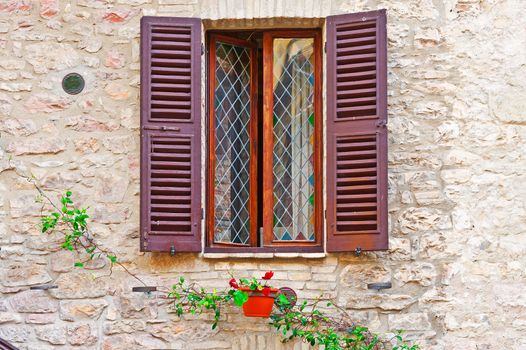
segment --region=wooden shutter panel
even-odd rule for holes
[[[201,20],[194,18],[143,17],[141,24],[141,229],[141,251],[201,252],[201,234],[200,230],[201,208],[201,48]]]
[[[331,16],[327,18],[327,195],[327,248],[328,252],[366,250],[383,250],[388,248],[387,185],[387,68],[386,14],[384,10],[370,12]]]

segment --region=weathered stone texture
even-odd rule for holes
[[[39,234],[38,217],[41,206],[31,185],[15,176],[12,167],[31,174],[49,190],[74,190],[75,200],[89,207],[93,231],[104,246],[113,247],[128,268],[152,284],[171,285],[181,274],[210,288],[224,288],[230,270],[241,276],[273,269],[276,284],[294,287],[301,298],[333,297],[361,323],[379,331],[407,330],[408,336],[421,342],[422,349],[517,350],[526,348],[526,228],[526,108],[526,2],[519,0],[358,0],[283,1],[275,0],[222,1],[212,0],[5,0],[0,3],[0,335],[24,349],[269,349],[307,349],[306,344],[283,345],[264,320],[246,320],[235,307],[227,309],[221,331],[210,329],[211,317],[178,319],[161,300],[130,292],[136,282],[116,267],[110,277],[104,262],[95,261],[82,270],[73,267],[75,255],[60,250],[60,236]],[[204,18],[206,28],[238,28],[242,26],[279,27],[294,26],[294,19],[279,17],[301,17],[301,27],[322,24],[324,16],[381,8],[388,9],[389,79],[389,191],[390,251],[355,255],[334,253],[320,259],[305,259],[296,254],[283,254],[281,258],[255,259],[246,253],[214,259],[188,254],[139,253],[139,149],[140,17],[144,15],[194,16]],[[73,71],[82,73],[87,83],[84,92],[75,96],[66,95],[59,86],[63,75]],[[376,292],[367,289],[367,283],[392,281],[393,289]],[[60,288],[47,291],[29,291],[30,286],[52,282]]]

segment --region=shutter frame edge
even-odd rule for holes
[[[358,248],[363,251],[374,250],[389,250],[388,227],[388,184],[387,165],[388,161],[387,99],[387,42],[386,9],[372,11],[332,16],[327,16],[327,32],[326,36],[327,46],[327,59],[326,63],[327,79],[327,140],[326,144],[327,164],[326,174],[327,178],[326,188],[327,192],[326,215],[326,252],[349,252],[354,251]],[[336,87],[337,72],[336,57],[336,26],[341,23],[349,23],[372,20],[373,18],[376,22],[377,29],[376,34],[377,49],[376,64],[377,69],[376,82],[376,116],[374,120],[378,123],[376,128],[377,142],[377,202],[376,207],[378,212],[377,225],[378,234],[346,234],[351,237],[342,243],[342,239],[336,239],[336,228],[337,223],[336,212],[336,167],[337,163],[336,154],[336,143],[337,135],[335,125],[339,123],[336,119],[337,92]],[[364,235],[369,238],[364,240]]]
[[[140,156],[140,220],[139,231],[141,252],[151,251],[162,252],[168,252],[172,246],[176,247],[176,252],[202,252],[201,215],[201,166],[201,37],[202,24],[200,18],[186,17],[169,17],[143,16],[141,20],[140,49],[141,55],[140,80],[141,84],[140,91],[140,137],[141,141]],[[190,119],[183,122],[174,122],[185,124],[181,133],[183,137],[188,136],[189,130],[192,135],[192,144],[190,152],[191,175],[190,179],[192,192],[190,205],[191,229],[192,234],[187,236],[175,234],[157,235],[150,235],[150,227],[151,203],[149,190],[151,177],[149,166],[151,139],[152,131],[145,131],[145,126],[152,123],[149,119],[151,108],[151,35],[151,27],[156,24],[176,26],[187,25],[191,31],[190,61],[191,66],[190,93],[191,102]],[[163,125],[167,122],[159,122]]]

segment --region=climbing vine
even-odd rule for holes
[[[284,294],[277,293],[274,310],[269,319],[271,326],[281,333],[283,342],[299,339],[311,345],[323,345],[326,350],[378,350],[382,349],[393,350],[418,350],[418,345],[405,342],[400,332],[388,340],[372,333],[365,327],[356,324],[347,311],[337,305],[331,300],[320,298],[310,302],[294,303]],[[120,266],[126,272],[145,285],[143,281],[126,268],[118,259],[117,255],[109,249],[103,247],[96,242],[89,229],[88,221],[89,217],[88,210],[75,204],[72,191],[66,191],[59,199],[60,204],[56,204],[43,190],[33,177],[18,174],[34,185],[39,194],[38,200],[52,210],[42,210],[41,221],[41,233],[61,232],[63,236],[62,249],[77,253],[78,258],[73,265],[82,269],[88,261],[101,258],[106,259],[110,266],[110,274],[114,265]],[[269,296],[271,287],[268,282],[273,276],[273,272],[269,271],[260,279],[254,277],[237,279],[230,274],[227,288],[210,292],[195,283],[187,283],[184,277],[180,277],[178,281],[167,290],[161,293],[161,297],[169,301],[178,316],[182,316],[187,313],[197,315],[207,312],[212,312],[214,321],[211,328],[215,329],[218,325],[224,305],[232,304],[241,307],[250,297],[241,287],[245,287],[252,291],[259,291],[263,295]]]

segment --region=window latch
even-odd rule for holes
[[[387,124],[386,120],[380,120],[376,122],[376,126],[379,127],[383,127],[385,128]]]
[[[171,245],[170,250],[170,256],[175,256],[176,250],[175,251],[175,246],[173,245]]]

